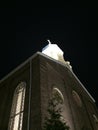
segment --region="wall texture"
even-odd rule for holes
[[[85,90],[82,85],[78,79],[73,73],[72,71],[67,68],[64,64],[61,64],[55,60],[46,56],[41,53],[36,53],[34,57],[29,58],[25,64],[21,65],[7,77],[0,81],[0,130],[7,130],[9,122],[11,109],[12,105],[14,91],[17,86],[21,81],[25,81],[26,83],[26,90],[25,101],[24,110],[23,121],[23,125],[22,129],[25,130],[32,130],[30,129],[37,130],[42,130],[45,116],[46,118],[47,112],[48,100],[52,97],[53,89],[56,88],[61,92],[64,98],[63,107],[63,112],[62,114],[68,125],[70,126],[71,130],[97,130],[98,128],[98,124],[97,120],[98,116],[98,110],[95,103]]]

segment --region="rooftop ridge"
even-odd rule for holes
[[[46,55],[41,52],[37,51],[39,52],[37,52],[30,57],[22,63],[19,65],[9,73],[0,80],[0,83],[4,81],[5,80],[15,72],[22,67],[27,63],[29,62],[38,55],[44,56],[44,57],[56,62],[57,63],[58,63],[63,66],[65,67],[70,71],[71,71],[72,74],[75,78],[80,84],[82,87],[87,93],[94,103],[95,101],[95,100],[87,90],[78,78],[70,68],[69,70],[69,67],[65,64],[62,62],[56,60]]]

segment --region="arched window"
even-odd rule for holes
[[[57,86],[54,86],[53,91],[53,96],[61,103],[65,102],[64,101],[64,98],[62,93],[61,92],[58,88],[55,87]]]
[[[13,99],[11,112],[9,124],[9,129],[7,130],[22,130],[23,115],[24,107],[25,94],[26,88],[26,83],[25,82],[21,82],[17,87],[15,90]]]
[[[82,105],[82,102],[80,97],[76,91],[74,90],[73,89],[72,94],[73,98],[75,102],[76,102],[79,107],[83,106]]]
[[[96,115],[94,114],[93,113],[93,118],[96,123],[98,124],[98,119]]]

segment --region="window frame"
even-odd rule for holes
[[[10,116],[8,128],[8,130],[15,130],[15,128],[16,130],[15,125],[17,125],[16,128],[17,126],[17,130],[22,130],[23,117],[24,107],[25,98],[26,88],[26,83],[24,82],[20,82],[16,88],[14,92],[12,104]],[[19,99],[20,97],[20,101]],[[18,119],[18,123],[17,121]]]

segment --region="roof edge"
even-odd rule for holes
[[[74,72],[67,67],[67,65],[62,62],[56,60],[44,54],[43,53],[38,51],[39,52],[37,52],[30,57],[18,66],[5,76],[0,80],[0,83],[4,81],[5,80],[19,69],[22,67],[34,58],[38,55],[44,56],[45,57],[60,64],[67,68],[68,68],[69,72],[70,70],[72,74],[75,78],[80,84],[85,91],[86,91],[89,96],[93,101],[94,103],[95,101],[95,100],[87,90],[78,78],[74,73]]]
[[[45,57],[58,63],[62,65],[67,68],[68,68],[69,71],[71,71],[72,74],[82,87],[87,93],[90,98],[91,98],[93,102],[97,102],[95,100],[88,91],[85,87],[81,82],[77,76],[75,74],[72,69],[69,69],[69,67],[65,64],[64,63],[54,59],[44,54],[39,52],[39,54]]]
[[[22,63],[19,65],[14,69],[2,78],[1,77],[0,83],[7,79],[9,77],[19,69],[29,62],[29,61],[37,56],[40,52],[37,52],[34,54]]]

